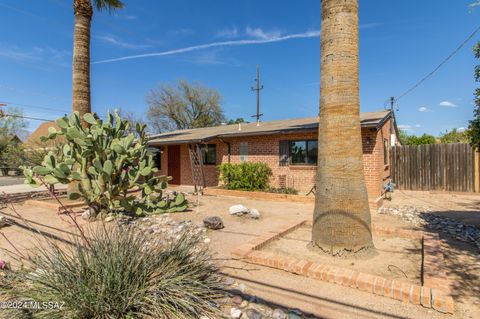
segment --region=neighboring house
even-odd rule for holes
[[[39,139],[43,136],[47,136],[49,133],[48,131],[49,127],[54,127],[58,131],[60,130],[59,126],[53,121],[48,122],[43,122],[25,141],[23,146],[27,149],[53,149],[58,143],[58,138],[55,140],[49,140],[44,142]]]
[[[172,176],[171,184],[184,185],[193,185],[192,168],[189,149],[195,149],[193,145],[200,145],[202,153],[205,186],[217,186],[219,182],[219,174],[216,166],[222,163],[261,162],[268,164],[274,173],[270,181],[272,187],[290,187],[306,193],[314,187],[317,161],[318,117],[310,118],[283,120],[257,123],[227,125],[205,128],[182,130],[155,135],[150,138],[149,146],[159,149],[157,160],[160,174]],[[393,113],[389,111],[361,113],[361,126],[364,160],[364,169],[370,204],[374,207],[381,205],[384,188],[390,177],[390,158],[389,153],[392,142],[397,143],[398,130],[395,124]]]

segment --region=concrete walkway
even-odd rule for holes
[[[47,191],[47,189],[45,186],[41,186],[37,188],[34,188],[29,185],[25,184],[15,184],[17,185],[0,186],[0,194],[6,193],[9,194],[27,193],[32,192],[40,192]],[[55,185],[55,190],[66,189],[67,185]]]

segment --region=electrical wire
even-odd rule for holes
[[[472,34],[445,59],[434,69],[414,85],[395,99],[397,101],[409,94],[421,85],[431,77],[462,49],[480,30],[480,25]]]
[[[41,118],[32,117],[19,115],[9,114],[1,114],[0,112],[0,118],[5,117],[11,117],[24,119],[35,120],[49,122],[53,121],[53,120]]]

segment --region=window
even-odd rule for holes
[[[384,139],[384,165],[389,165],[389,146],[388,139]]]
[[[161,149],[153,147],[149,148],[148,147],[148,151],[153,155],[153,160],[156,165],[156,166],[160,171],[161,167],[161,153],[162,153]]]
[[[248,161],[248,142],[241,142],[240,145],[240,161],[242,162],[244,162]]]
[[[214,144],[203,144],[205,145],[201,145],[202,157],[204,166],[205,165],[215,165],[216,163],[216,145]]]
[[[316,140],[308,140],[304,141],[290,141],[290,154],[291,164],[315,165],[317,164],[318,148],[318,144]]]

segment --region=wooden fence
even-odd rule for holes
[[[429,145],[409,146],[396,146],[391,149],[392,179],[398,189],[409,190],[421,190],[426,191],[433,190],[457,192],[473,192],[478,191],[478,160],[476,159],[478,155],[473,147],[468,144],[433,144]]]

